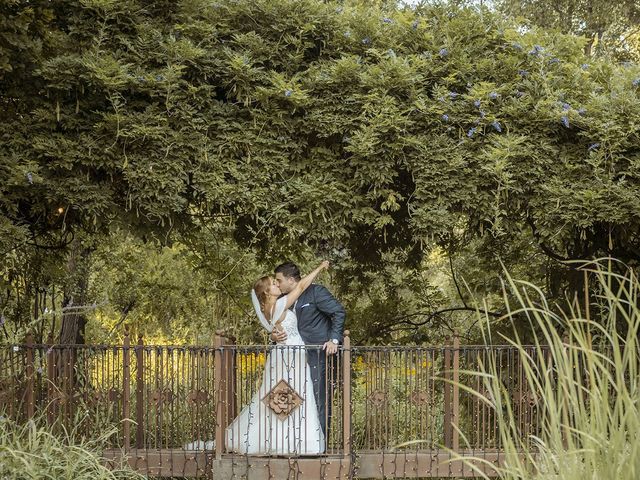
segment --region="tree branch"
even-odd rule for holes
[[[453,265],[452,256],[453,255],[449,254],[449,261],[452,278],[460,299],[464,306],[464,307],[468,308],[468,306],[463,297],[461,290],[457,281],[456,276]]]
[[[33,242],[25,242],[27,245],[35,247],[39,249],[50,250],[58,250],[63,249],[69,245],[74,241],[75,235],[73,232],[69,231],[68,233],[64,235],[64,239],[59,244],[55,245],[43,245],[39,244],[35,241],[37,237],[36,236],[32,236]],[[70,234],[71,238],[67,240]]]
[[[394,319],[400,323],[403,323],[415,326],[421,326],[426,324],[436,317],[444,313],[460,311],[470,311],[474,312],[477,311],[493,317],[498,318],[505,314],[501,312],[495,312],[483,309],[478,309],[465,306],[466,307],[452,307],[439,310],[428,314],[424,312],[417,312],[412,314],[408,314]],[[423,316],[428,316],[424,321],[416,322],[408,319],[412,317]]]
[[[555,252],[542,241],[542,237],[534,223],[532,219],[527,215],[526,222],[530,226],[532,234],[538,245],[545,254],[551,258],[560,262],[566,262],[571,260],[571,258],[564,257],[560,255]]]

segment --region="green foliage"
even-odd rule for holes
[[[518,400],[506,391],[497,374],[499,366],[490,361],[481,375],[486,391],[484,395],[477,393],[491,408],[504,413],[496,417],[507,460],[499,478],[516,479],[563,479],[600,478],[635,479],[640,467],[640,450],[635,436],[640,424],[638,372],[640,361],[638,354],[638,331],[640,327],[640,311],[638,307],[638,279],[635,271],[605,260],[585,266],[592,276],[598,296],[585,303],[576,301],[569,311],[560,314],[547,303],[542,290],[529,283],[509,279],[509,287],[516,295],[516,303],[510,306],[509,317],[526,316],[540,333],[534,337],[535,355],[527,355],[522,339],[507,340],[518,349],[523,362],[524,389],[531,392],[540,412],[538,417],[543,427],[538,437],[523,438],[514,415]],[[602,317],[596,320],[589,315],[598,315]]]
[[[554,28],[566,33],[572,33],[586,37],[586,52],[592,54],[612,54],[621,59],[638,59],[638,40],[636,26],[640,17],[640,10],[636,2],[629,0],[625,0],[614,2],[593,2],[586,0],[530,0],[526,1],[500,0],[494,3],[498,9],[509,15],[524,18],[536,26],[547,28]]]
[[[100,437],[89,440],[74,438],[72,433],[60,436],[53,435],[47,428],[39,426],[33,420],[21,425],[0,416],[0,477],[20,480],[50,478],[60,479],[97,480],[109,480],[138,478],[142,479],[142,476],[128,468],[110,470],[104,466],[99,453],[102,443],[112,432],[105,433]]]
[[[65,48],[46,59],[32,75],[45,83],[48,96],[38,100],[35,118],[20,118],[5,148],[5,160],[14,156],[24,174],[19,188],[34,206],[44,203],[68,208],[64,219],[51,219],[49,223],[71,224],[75,216],[100,223],[126,211],[153,224],[189,223],[189,205],[208,211],[234,213],[246,238],[260,226],[260,238],[278,239],[280,245],[326,240],[344,242],[362,228],[380,248],[448,234],[460,215],[497,236],[519,233],[522,219],[532,220],[542,238],[556,237],[571,243],[576,232],[587,236],[605,222],[620,230],[635,220],[635,204],[626,187],[634,180],[633,154],[638,99],[632,83],[637,71],[618,71],[597,62],[584,71],[580,40],[554,34],[518,32],[488,12],[434,8],[386,13],[374,7],[344,7],[301,1],[202,4],[189,0],[165,9],[137,10],[135,2],[86,2],[67,18],[70,30],[60,42]],[[546,218],[558,201],[563,207],[556,218]],[[583,194],[571,195],[576,185],[582,186]],[[24,176],[31,170],[33,185]]]
[[[8,106],[0,116],[0,170],[5,181],[0,197],[0,246],[39,256],[54,247],[64,253],[75,235],[102,238],[119,227],[149,241],[186,243],[206,264],[207,228],[219,233],[216,255],[230,247],[229,240],[256,256],[257,265],[271,265],[284,258],[308,259],[313,253],[342,252],[359,268],[358,276],[394,267],[387,258],[401,258],[410,276],[429,252],[440,247],[449,255],[476,256],[496,274],[495,252],[517,252],[526,240],[528,247],[554,259],[585,258],[605,254],[637,262],[640,202],[638,197],[639,69],[585,56],[582,39],[543,30],[526,30],[485,9],[432,6],[397,8],[387,2],[317,2],[313,0],[205,1],[155,2],[86,0],[81,2],[14,2],[7,5],[0,58],[6,81],[0,88],[0,101]],[[51,284],[29,276],[29,289],[50,289]],[[567,275],[556,292],[577,287]],[[541,259],[534,268],[564,272]],[[348,285],[351,268],[335,280]],[[175,296],[166,312],[182,308]],[[184,298],[193,301],[196,284]],[[16,272],[7,266],[6,283]]]
[[[206,345],[212,343],[215,330],[224,329],[246,342],[263,342],[263,336],[252,310],[246,303],[247,292],[252,282],[262,274],[251,255],[244,255],[228,240],[218,248],[210,248],[209,254],[200,259],[198,253],[180,244],[162,247],[151,243],[146,244],[121,232],[102,244],[95,252],[91,283],[92,287],[91,297],[96,299],[98,307],[92,314],[88,336],[94,342],[110,342],[121,340],[124,323],[130,325],[133,332],[143,334],[147,343],[162,343]]]

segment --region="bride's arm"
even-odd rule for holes
[[[312,283],[320,272],[325,269],[329,268],[329,262],[325,260],[314,270],[310,273],[301,279],[296,286],[287,295],[286,309],[293,305],[299,297]]]

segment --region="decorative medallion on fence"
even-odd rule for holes
[[[158,404],[162,402],[169,403],[173,400],[173,393],[170,389],[166,388],[162,390],[160,389],[155,390],[151,396],[151,401],[156,404]]]
[[[90,395],[88,399],[88,403],[93,407],[97,406],[98,405],[104,400],[105,396],[103,392],[99,390],[94,390]]]
[[[387,392],[380,390],[375,390],[369,395],[368,399],[370,403],[377,407],[379,407],[383,405],[387,402]]]
[[[108,392],[108,399],[112,402],[120,401],[122,396],[122,392],[120,390],[113,388],[111,388]]]
[[[416,390],[411,393],[410,398],[411,402],[417,406],[421,406],[427,404],[429,400],[429,396],[427,392],[423,391]]]
[[[114,388],[108,390],[94,390],[89,397],[88,401],[90,405],[96,406],[103,402],[107,400],[110,402],[119,402],[122,395],[122,393]],[[67,395],[59,391],[53,395],[53,399],[59,401],[66,401]]]
[[[534,393],[529,390],[517,391],[512,393],[513,402],[519,405],[525,405],[531,407],[536,407],[538,404],[538,399]]]
[[[57,390],[53,395],[53,400],[59,403],[60,404],[65,404],[69,401],[70,397],[69,395],[64,392],[60,390]]]
[[[293,388],[284,380],[280,380],[263,399],[263,403],[275,413],[282,420],[286,419],[295,409],[302,405],[303,400]]]
[[[187,402],[191,404],[197,405],[207,403],[209,399],[209,395],[206,391],[202,389],[197,389],[199,390],[194,390],[190,391],[187,397]]]
[[[5,401],[9,401],[7,400],[12,399],[15,394],[14,391],[14,387],[11,383],[7,382],[0,382],[0,401],[4,402]]]

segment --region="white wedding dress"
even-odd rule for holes
[[[286,343],[273,346],[266,358],[262,383],[248,404],[226,429],[225,436],[225,445],[228,452],[253,455],[313,455],[323,453],[325,449],[325,440],[320,424],[316,402],[304,344],[297,327],[297,319],[294,312],[287,310],[281,326],[287,333]],[[280,318],[286,307],[286,296],[277,300],[273,319]]]

